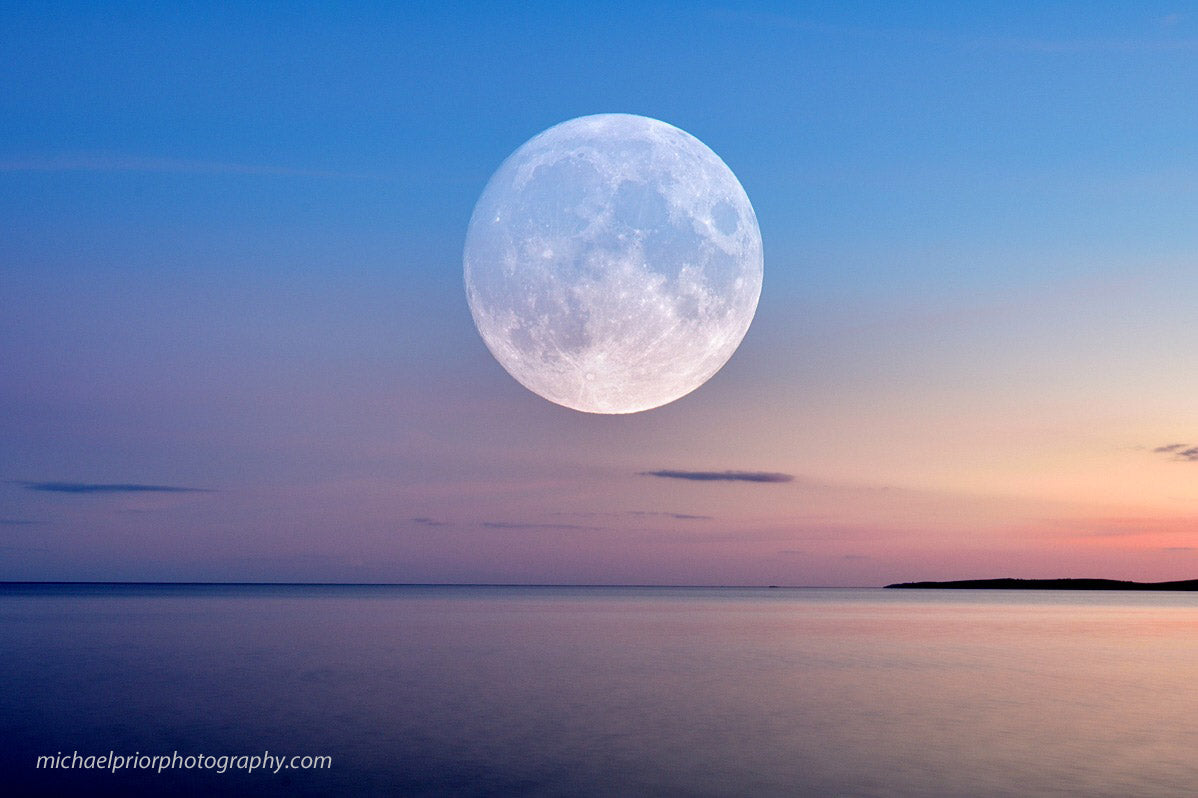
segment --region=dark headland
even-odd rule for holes
[[[889,584],[886,588],[932,589],[1003,589],[1026,590],[1122,590],[1145,591],[1198,591],[1198,579],[1190,580],[1151,583],[1104,579],[1028,579],[1002,578],[996,579],[947,581],[940,582],[930,581]]]

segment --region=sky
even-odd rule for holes
[[[1198,103],[1198,5],[1181,3],[443,3],[311,4],[4,4],[0,13],[0,303],[0,579],[862,586],[927,579],[1089,577],[1164,580],[1198,577]],[[643,114],[686,129],[718,153],[742,182],[759,218],[766,260],[758,313],[737,353],[711,381],[670,405],[631,416],[591,416],[552,404],[522,388],[493,360],[474,327],[463,291],[462,246],[473,205],[499,163],[532,135],[571,117],[608,112]]]

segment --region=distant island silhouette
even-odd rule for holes
[[[945,581],[927,581],[890,584],[885,588],[916,589],[1004,589],[1027,590],[1123,590],[1146,591],[1198,591],[1198,579],[1152,583],[1105,579],[1074,578],[1056,579],[1031,579],[1001,578],[995,579]]]

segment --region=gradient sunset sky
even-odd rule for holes
[[[863,585],[920,579],[1087,576],[1152,580],[1198,578],[1198,10],[1194,4],[587,3],[264,5],[5,4],[0,19],[0,579]],[[523,141],[561,120],[605,111],[644,114],[684,128],[717,152],[739,177],[757,212],[765,248],[765,282],[756,318],[737,354],[707,385],[666,407],[630,416],[589,416],[551,404],[520,387],[491,357],[474,328],[463,292],[461,251],[472,208],[492,172]]]

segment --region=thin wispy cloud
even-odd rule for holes
[[[981,36],[924,28],[849,25],[830,23],[783,14],[753,12],[740,9],[708,9],[706,15],[721,23],[753,25],[791,33],[803,37],[841,38],[910,45],[915,44],[976,50],[990,50],[1068,55],[1073,54],[1113,53],[1172,52],[1198,50],[1198,38],[1175,35],[1188,14],[1171,14],[1146,22],[1154,25],[1162,32],[1156,35],[1102,38],[1010,36]]]
[[[1158,38],[1052,39],[1017,37],[990,37],[969,40],[963,39],[960,44],[973,48],[1056,54],[1184,52],[1198,50],[1198,39],[1165,37]]]
[[[1077,539],[1098,538],[1125,538],[1132,540],[1146,538],[1157,538],[1161,544],[1174,542],[1182,546],[1188,546],[1192,537],[1193,530],[1198,527],[1198,516],[1190,515],[1168,517],[1136,516],[1088,519],[1073,519],[1059,522],[1061,526],[1072,531]]]
[[[59,493],[80,494],[151,493],[200,493],[213,492],[208,489],[191,487],[126,483],[100,483],[15,481],[15,483],[31,491]]]
[[[409,519],[413,523],[423,526],[430,527],[438,527],[447,526],[446,522],[441,521],[427,517],[414,517]]]
[[[484,528],[510,530],[556,530],[579,531],[602,531],[608,529],[607,527],[586,525],[547,523],[497,521],[483,521],[479,525]]]
[[[371,175],[330,170],[306,169],[272,165],[251,164],[107,153],[72,153],[46,156],[30,156],[0,160],[0,172],[128,172],[182,174],[285,176],[351,179],[379,179]]]
[[[625,517],[642,518],[669,518],[679,520],[714,520],[714,516],[674,512],[658,511],[628,510],[624,511],[592,512],[559,512],[552,515],[569,517],[590,518],[604,517],[609,518]]]
[[[21,526],[34,525],[38,522],[29,519],[11,518],[0,518],[0,526]]]
[[[1157,447],[1152,450],[1155,453],[1166,455],[1175,460],[1190,462],[1198,462],[1198,446],[1182,443],[1175,443]]]
[[[758,483],[784,483],[794,481],[794,476],[786,473],[757,471],[738,471],[734,470],[722,471],[657,470],[640,472],[640,475],[664,478],[706,482],[715,481],[747,482]]]
[[[625,514],[629,516],[641,518],[648,517],[661,517],[670,518],[678,520],[712,520],[712,516],[671,512],[649,511],[626,511]]]

